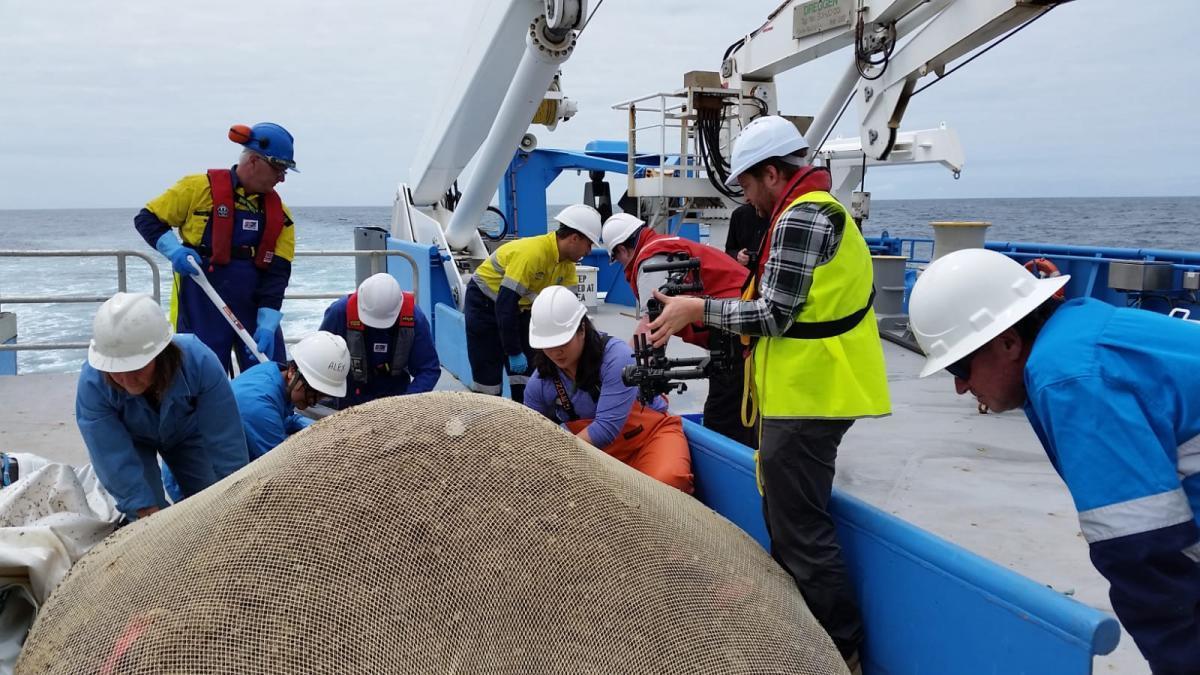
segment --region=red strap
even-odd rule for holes
[[[415,297],[412,292],[404,291],[402,294],[402,301],[401,310],[397,320],[398,327],[412,328],[415,324]]]
[[[211,246],[212,250],[211,263],[218,265],[228,265],[231,257],[231,246],[235,216],[235,210],[231,172],[227,169],[211,169],[207,171],[213,203],[211,218]]]
[[[233,184],[231,171],[227,169],[211,169],[207,171],[213,203],[213,208],[211,216],[211,246],[212,250],[211,263],[218,265],[228,265],[231,258],[233,231],[236,216]],[[263,195],[266,224],[256,249],[255,266],[261,269],[266,269],[274,258],[277,241],[285,225],[281,199],[276,191],[272,190]]]
[[[413,327],[415,323],[415,297],[411,292],[403,291],[401,310],[397,318],[397,327]],[[361,322],[357,305],[357,291],[349,295],[347,306],[347,329],[360,331],[365,330],[366,325]]]
[[[754,275],[747,278],[747,287],[754,287],[754,300],[758,297],[758,282],[763,277],[775,228],[782,213],[796,198],[813,191],[828,191],[832,188],[829,170],[822,167],[809,166],[799,170],[787,183],[780,197],[773,208],[769,226],[760,243],[758,264]]]
[[[284,227],[284,215],[281,199],[273,189],[263,195],[266,218],[265,230],[262,234],[257,250],[255,265],[260,269],[266,269],[273,260],[277,241]]]
[[[357,305],[357,291],[349,295],[346,314],[347,326],[348,330],[362,331],[367,327],[361,322]]]

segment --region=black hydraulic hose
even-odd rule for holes
[[[507,235],[509,231],[509,223],[504,213],[498,208],[494,206],[488,206],[487,211],[495,213],[499,216],[503,225],[498,235],[494,235],[481,228],[477,228],[481,235],[491,241],[499,241],[504,239]]]

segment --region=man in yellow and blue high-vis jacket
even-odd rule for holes
[[[191,259],[199,263],[208,279],[247,330],[252,332],[258,349],[274,361],[285,361],[280,308],[290,276],[295,247],[293,219],[274,189],[295,166],[292,135],[275,123],[262,123],[250,128],[240,124],[230,129],[229,138],[245,148],[233,169],[212,169],[203,174],[187,175],[141,210],[135,218],[135,227],[144,239],[170,260],[175,273],[171,315],[177,331],[194,334],[214,351],[229,372],[230,352],[236,343],[242,370],[255,363],[237,341],[233,330],[192,278]]]
[[[557,231],[505,243],[477,268],[467,286],[464,301],[464,313],[469,361],[471,366],[474,391],[494,395],[502,394],[502,370],[508,369],[511,399],[522,402],[533,352],[528,343],[530,309],[534,299],[541,290],[553,285],[572,287],[578,283],[575,265],[601,240],[601,216],[594,208],[584,205],[567,206],[555,217],[561,225]]]

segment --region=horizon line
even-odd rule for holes
[[[872,198],[872,202],[940,201],[1005,200],[1027,200],[1080,199],[1103,200],[1132,199],[1193,199],[1200,198],[1200,194],[1194,195],[1131,195],[1075,196],[1071,195],[1055,196],[1035,196],[955,197]],[[0,212],[13,211],[61,211],[84,210],[124,210],[141,209],[145,205],[134,207],[100,206],[51,207],[8,207],[0,208]],[[289,204],[288,208],[393,208],[390,204],[359,205],[345,204],[324,205],[306,204]],[[561,206],[572,202],[553,203],[548,201],[547,206]]]

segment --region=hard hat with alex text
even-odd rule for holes
[[[810,147],[806,140],[793,123],[782,117],[773,115],[756,118],[745,126],[734,140],[730,174],[726,182],[727,186],[736,186],[738,176],[760,162],[772,157],[783,157]]]
[[[912,290],[909,303],[910,327],[927,358],[919,377],[925,377],[949,366],[978,349],[1032,312],[1067,283],[1069,275],[1043,279],[1034,276],[1018,262],[999,252],[983,249],[963,249],[944,256],[933,262],[918,278]]]
[[[618,213],[611,216],[603,225],[602,234],[603,245],[607,250],[611,259],[614,255],[613,250],[616,246],[626,243],[629,238],[645,225],[644,221],[629,213]]]
[[[549,286],[538,294],[532,305],[531,311],[529,341],[531,348],[544,349],[558,347],[567,343],[575,334],[586,312],[586,308],[571,289],[561,286]]]
[[[558,222],[583,234],[595,245],[601,242],[601,225],[602,219],[600,213],[590,206],[579,204],[566,207],[554,217]]]
[[[324,331],[319,331],[301,340],[292,349],[292,358],[306,383],[315,390],[333,397],[344,397],[347,389],[346,382],[350,367],[351,358],[345,340],[340,336]]]
[[[396,279],[387,273],[377,273],[364,280],[357,289],[357,304],[360,320],[369,327],[386,330],[395,324],[400,313],[403,299],[402,291]]]
[[[290,170],[299,173],[294,160],[294,140],[291,134],[283,127],[275,123],[265,122],[249,127],[241,124],[232,126],[228,132],[229,139],[266,158],[283,164]]]
[[[102,304],[93,320],[93,335],[88,350],[88,363],[100,372],[116,373],[135,371],[145,366],[167,347],[173,335],[173,329],[162,309],[149,295],[143,294],[119,292]]]

